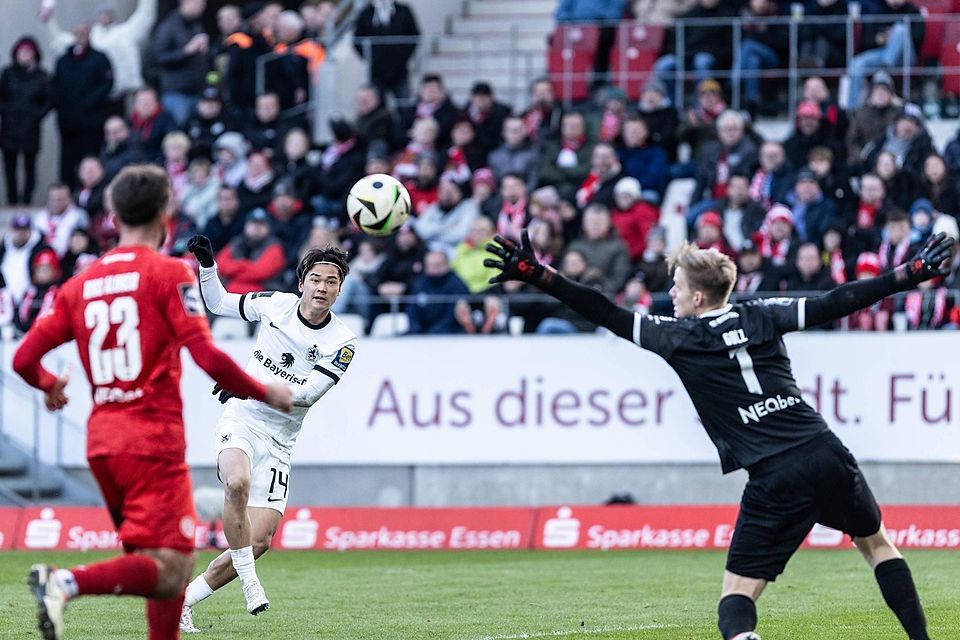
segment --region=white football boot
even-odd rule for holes
[[[269,609],[269,602],[266,596],[263,588],[259,581],[244,584],[242,588],[246,603],[247,612],[253,615],[257,615]]]
[[[28,584],[37,601],[38,607],[38,628],[44,640],[61,640],[63,636],[63,615],[68,598],[66,593],[53,574],[54,569],[50,565],[42,564],[35,564],[31,568],[28,578]]]

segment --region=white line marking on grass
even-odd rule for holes
[[[678,626],[673,624],[657,624],[656,623],[636,626],[620,627],[607,627],[573,630],[559,630],[551,632],[533,633],[523,633],[502,635],[484,636],[476,640],[528,640],[542,638],[568,637],[586,635],[594,635],[603,633],[620,632],[628,632],[648,630],[669,628]]]

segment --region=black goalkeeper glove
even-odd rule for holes
[[[210,241],[206,236],[200,235],[195,235],[187,242],[187,249],[194,254],[201,266],[206,267],[211,267],[215,264],[214,260],[213,249]]]
[[[954,239],[941,232],[931,237],[926,244],[911,260],[896,268],[898,279],[905,278],[915,285],[939,276],[945,276],[950,274],[953,253]]]
[[[498,269],[501,273],[489,279],[489,283],[496,284],[511,280],[517,280],[530,283],[542,289],[548,288],[557,272],[539,263],[536,258],[526,228],[521,233],[521,241],[518,246],[515,242],[499,235],[495,236],[492,243],[487,244],[486,250],[500,258],[500,260],[485,259],[483,263],[486,267]]]
[[[248,398],[241,396],[237,396],[231,392],[223,388],[219,384],[215,384],[214,389],[213,387],[212,395],[219,395],[218,399],[221,404],[225,404],[228,400],[235,397],[239,399],[244,400]]]

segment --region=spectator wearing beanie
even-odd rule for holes
[[[220,136],[214,144],[213,149],[215,160],[214,169],[220,181],[224,184],[237,189],[243,181],[247,173],[246,142],[243,136],[236,132],[227,132]],[[247,213],[246,209],[242,213]]]
[[[836,158],[842,161],[844,157],[844,150],[840,141],[833,138],[831,128],[825,124],[819,104],[808,99],[800,102],[797,108],[794,131],[784,144],[787,160],[792,167],[801,167],[805,165],[810,151],[816,147],[825,147],[830,148]]]
[[[642,256],[646,247],[646,239],[649,232],[657,223],[660,215],[658,209],[641,198],[641,184],[636,178],[628,176],[620,179],[614,187],[614,197],[615,205],[611,212],[611,223],[616,229],[618,234],[627,246],[632,261],[637,262]]]
[[[846,137],[847,157],[851,164],[860,163],[863,159],[861,154],[864,147],[886,131],[887,127],[893,124],[902,108],[902,101],[896,95],[892,78],[887,71],[878,71],[872,77],[870,92],[865,103],[854,111]]]
[[[864,309],[857,310],[847,317],[840,320],[840,327],[845,330],[858,331],[884,331],[888,330],[893,309],[893,297],[888,297]],[[864,252],[857,257],[855,268],[855,279],[860,280],[869,279],[879,276],[883,271],[878,254],[870,252]]]
[[[670,163],[677,162],[677,135],[679,123],[679,113],[672,103],[663,82],[652,76],[643,86],[637,107],[639,114],[647,124],[651,142],[660,145],[666,153]]]
[[[18,305],[14,317],[14,325],[22,333],[26,333],[41,314],[52,312],[62,273],[59,259],[54,251],[48,248],[36,254],[32,259],[30,265],[30,284]]]
[[[720,214],[713,210],[709,210],[701,213],[696,222],[696,236],[693,243],[700,249],[714,249],[732,258],[736,258],[736,255],[723,235],[722,229],[723,223]]]
[[[232,293],[242,294],[272,289],[271,283],[280,278],[286,263],[283,247],[271,233],[270,218],[264,209],[256,209],[247,216],[242,235],[234,239],[216,255],[216,260],[219,272],[225,283],[226,290]]]
[[[771,267],[783,270],[794,263],[797,246],[794,228],[794,218],[792,212],[784,205],[776,204],[768,211],[761,229],[757,233],[754,240],[758,247],[761,256],[770,263]]]
[[[32,200],[36,184],[36,161],[40,148],[40,128],[43,120],[53,107],[53,96],[50,76],[41,67],[42,58],[39,46],[33,38],[24,35],[15,42],[11,51],[12,62],[0,75],[0,148],[3,152],[8,205],[29,204]],[[18,161],[22,155],[24,164],[24,181],[21,188],[18,178]]]
[[[808,169],[803,169],[797,173],[796,183],[793,190],[787,195],[786,200],[790,206],[793,214],[795,229],[801,241],[817,242],[822,236],[828,224],[837,217],[837,210],[834,202],[823,193],[814,173]]]

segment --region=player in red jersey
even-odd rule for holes
[[[251,378],[213,344],[194,274],[185,263],[156,253],[164,241],[171,190],[165,171],[149,164],[124,168],[107,191],[121,228],[120,245],[62,286],[51,312],[36,321],[15,354],[13,368],[30,384],[44,392],[46,408],[55,412],[66,404],[67,374],[56,377],[41,365],[43,355],[71,339],[76,341],[84,369],[92,387],[93,407],[88,423],[87,456],[125,549],[125,555],[108,561],[59,570],[44,564],[33,565],[28,581],[38,601],[39,629],[44,640],[60,640],[63,632],[63,611],[68,600],[79,595],[113,594],[145,597],[150,640],[176,639],[184,591],[194,565],[194,512],[191,481],[185,458],[185,440],[179,384],[181,370],[180,349],[186,347],[197,364],[223,387],[240,396],[258,399],[286,412],[291,409],[291,391],[281,383],[264,385]]]

